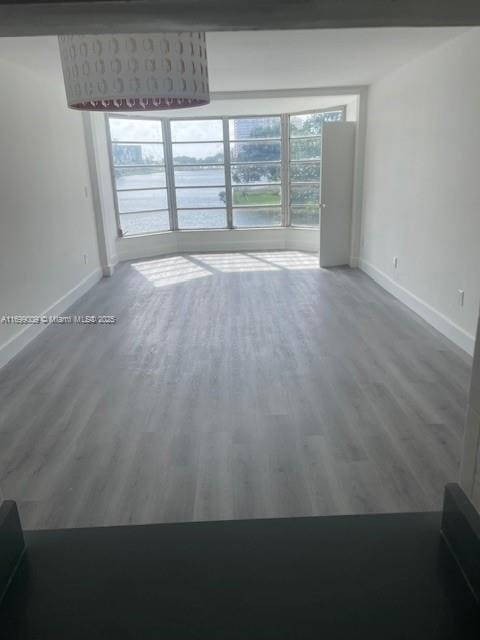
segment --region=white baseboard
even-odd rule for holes
[[[437,330],[470,355],[473,355],[475,342],[475,336],[470,334],[463,329],[442,313],[397,283],[386,274],[362,258],[358,258],[358,267],[367,274],[381,286],[411,309]]]
[[[352,268],[358,268],[359,266],[359,260],[361,260],[357,257],[350,256],[349,265]]]
[[[98,268],[83,279],[65,294],[46,309],[40,312],[38,315],[61,315],[74,303],[102,278],[102,269]],[[49,325],[43,324],[27,325],[2,346],[0,346],[0,368],[4,366],[28,344],[42,332]]]

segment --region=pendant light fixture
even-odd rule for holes
[[[182,32],[174,33],[108,35],[71,35],[58,37],[68,106],[74,109],[97,111],[139,111],[173,109],[209,104],[209,91],[205,32]]]

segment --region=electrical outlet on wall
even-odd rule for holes
[[[465,294],[464,290],[460,289],[458,289],[458,301],[459,305],[463,307],[464,305],[464,298]]]
[[[392,264],[393,262],[393,266],[396,270],[398,267],[398,257],[394,256],[396,257],[393,257]]]

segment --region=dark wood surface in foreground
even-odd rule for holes
[[[440,514],[429,513],[155,525],[91,529],[26,532],[27,553],[0,607],[0,635],[3,640],[126,640],[255,639],[351,640],[355,638],[374,640],[477,640],[479,636],[479,608],[439,534]]]
[[[461,567],[464,577],[468,583],[473,594],[480,606],[480,514],[462,489],[458,484],[450,484],[446,487],[442,517],[441,532],[450,550]]]
[[[16,499],[25,528],[54,528],[142,523],[431,510],[440,510],[444,484],[457,480],[471,360],[357,269],[318,270],[316,256],[293,251],[175,256],[120,265],[114,277],[98,283],[69,313],[116,315],[116,325],[51,326],[0,372],[0,484],[5,498]]]

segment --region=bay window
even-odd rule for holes
[[[110,155],[117,218],[120,235],[128,236],[174,230],[254,228],[286,226],[318,227],[321,196],[321,163],[323,122],[345,120],[345,108],[341,108],[309,113],[227,118],[221,117],[187,119],[108,115]]]

